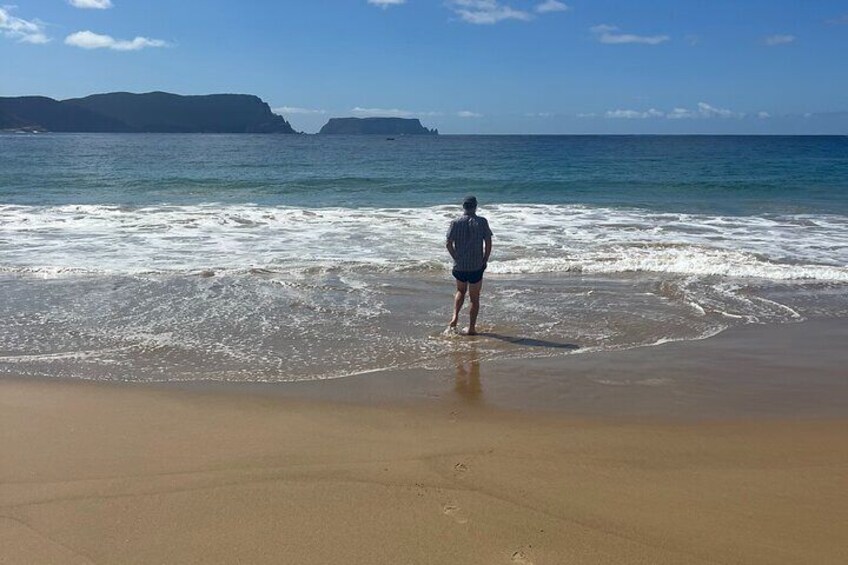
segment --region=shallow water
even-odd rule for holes
[[[481,326],[486,335],[473,340],[483,358],[565,355],[707,337],[733,325],[848,316],[848,143],[842,138],[447,137],[423,139],[285,137],[273,136],[47,135],[0,137],[0,361],[0,372],[117,380],[236,380],[281,381],[335,377],[390,367],[440,367],[447,353],[470,348],[471,339],[443,337],[453,292],[443,235],[465,191],[476,191],[495,233],[495,252],[486,277]]]

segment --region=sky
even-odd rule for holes
[[[685,133],[848,133],[848,0],[315,0],[11,0],[15,5],[0,3],[0,96],[41,95],[62,99],[112,91],[146,92],[160,90],[182,94],[245,93],[258,95],[300,131],[315,132],[331,117],[401,116],[419,118],[425,126],[456,134]]]

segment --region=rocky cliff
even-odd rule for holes
[[[82,98],[59,101],[44,97],[32,97],[0,98],[0,129],[27,129],[60,132],[148,132],[171,133],[296,133],[284,118],[273,113],[268,105],[255,95],[223,94],[195,96],[184,96],[162,92],[140,94],[118,93],[98,94]]]

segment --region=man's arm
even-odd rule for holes
[[[451,257],[455,262],[457,258],[456,252],[455,239],[456,234],[455,232],[456,222],[452,221],[449,226],[446,235],[446,248]]]
[[[456,252],[455,243],[452,239],[448,239],[446,242],[446,248],[451,257],[455,262],[456,260]]]
[[[492,250],[492,239],[490,235],[489,237],[485,238],[484,243],[484,256],[483,260],[484,264],[487,264]]]

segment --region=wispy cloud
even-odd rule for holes
[[[23,43],[42,44],[49,42],[50,38],[46,36],[44,24],[38,20],[27,20],[11,15],[10,11],[13,7],[7,6],[5,7],[0,7],[0,35]]]
[[[767,46],[775,46],[788,44],[793,43],[796,39],[795,35],[781,34],[774,35],[768,36],[763,39],[763,43]]]
[[[68,0],[69,4],[77,8],[86,9],[107,9],[113,6],[111,0]]]
[[[351,111],[352,113],[360,116],[369,117],[379,116],[382,117],[401,117],[406,118],[414,116],[414,112],[395,108],[390,109],[380,108],[372,108],[354,107]]]
[[[168,43],[162,40],[143,37],[139,36],[131,40],[119,40],[107,35],[97,34],[90,31],[80,31],[67,36],[65,40],[65,44],[86,49],[109,49],[119,51],[134,51],[152,47],[167,47]]]
[[[848,25],[848,13],[846,13],[834,18],[829,19],[825,21],[826,24],[831,25]]]
[[[569,7],[564,3],[557,0],[547,0],[535,6],[535,11],[539,13],[543,13],[560,12],[569,10]]]
[[[590,28],[595,35],[599,42],[607,44],[639,44],[656,45],[667,41],[671,38],[667,35],[657,35],[647,36],[623,33],[619,33],[619,28],[613,25],[601,24]]]
[[[716,117],[726,118],[735,117],[744,117],[744,113],[737,113],[728,109],[718,108],[704,102],[699,102],[697,106],[698,110],[697,110],[701,117],[707,117],[705,118]]]
[[[314,114],[322,115],[327,113],[326,110],[320,109],[315,109],[298,107],[282,106],[283,107],[273,108],[272,111],[273,112],[280,115],[299,114],[306,115],[316,115]]]
[[[420,117],[430,117],[443,115],[443,112],[431,111],[416,111],[394,108],[362,107],[357,106],[350,110],[352,114],[363,117],[399,117],[403,118]]]
[[[672,120],[683,119],[737,118],[744,118],[747,114],[732,111],[728,109],[716,107],[704,102],[699,102],[695,109],[676,107],[669,111],[664,111],[653,108],[646,110],[618,109],[606,111],[603,116],[609,119],[668,119]],[[578,117],[596,117],[596,114],[578,114]],[[767,113],[761,111],[758,117],[770,117]]]
[[[694,110],[678,107],[667,113],[665,117],[669,119],[685,119],[708,118],[740,118],[746,115],[743,113],[738,113],[728,109],[716,107],[704,102],[699,102]]]
[[[466,110],[462,110],[464,111],[459,111],[456,115],[461,118],[479,118],[483,117],[483,114],[478,113]]]
[[[693,118],[697,116],[697,112],[691,110],[686,108],[678,107],[674,107],[671,111],[667,112],[665,117],[669,119],[689,119]]]
[[[368,4],[376,6],[385,9],[391,6],[395,6],[405,4],[407,0],[367,0]]]
[[[665,113],[652,108],[646,111],[626,110],[622,109],[610,110],[605,113],[605,118],[620,119],[645,119],[655,117],[663,117]]]
[[[482,25],[491,25],[506,20],[530,21],[534,17],[527,11],[515,9],[496,0],[448,0],[447,6],[464,21],[468,23]]]
[[[430,118],[447,115],[444,112],[439,112],[432,110],[406,110],[399,108],[365,108],[360,105],[350,109],[350,113],[361,118]]]

